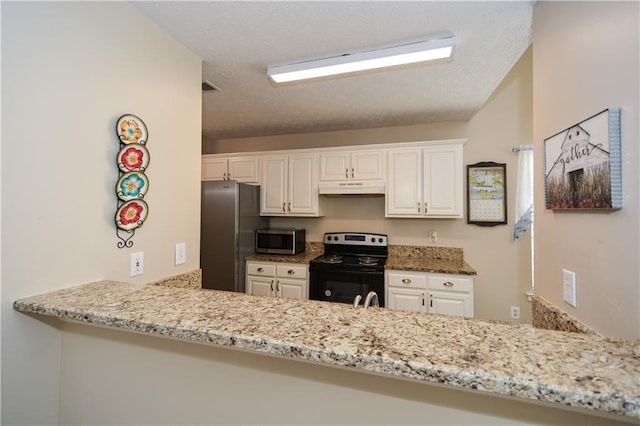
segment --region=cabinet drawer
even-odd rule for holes
[[[301,266],[295,265],[290,265],[285,264],[281,265],[277,265],[277,276],[281,278],[286,278],[284,277],[302,279],[307,277],[307,269],[306,265],[299,265]]]
[[[247,263],[247,269],[246,273],[249,275],[268,276],[275,276],[276,269],[275,265],[268,264],[254,263]]]
[[[426,288],[427,278],[425,274],[419,273],[395,272],[388,272],[387,277],[387,286],[410,288],[418,288],[422,289]]]
[[[445,276],[428,276],[428,288],[431,290],[441,290],[461,292],[472,292],[472,280],[468,278]]]

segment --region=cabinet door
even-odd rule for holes
[[[261,215],[286,215],[287,189],[288,156],[272,156],[270,157],[264,157],[261,162]]]
[[[275,296],[275,290],[274,285],[275,279],[272,277],[259,277],[251,276],[247,275],[246,282],[246,293],[255,295],[266,296]]]
[[[445,145],[425,148],[423,152],[423,186],[424,190],[423,199],[425,216],[436,217],[462,217],[463,189],[462,145]]]
[[[202,158],[202,176],[201,178],[203,181],[208,180],[223,180],[226,178],[227,170],[227,159],[222,158],[212,158],[208,156],[204,155]]]
[[[300,299],[307,299],[308,297],[307,283],[306,280],[287,279],[278,279],[277,286],[278,296],[282,297]]]
[[[337,153],[322,153],[320,156],[320,181],[343,181],[350,178],[349,171],[350,167],[349,158],[350,157],[348,152],[341,152]]]
[[[227,179],[234,180],[244,183],[259,183],[259,176],[258,172],[259,162],[257,157],[253,158],[247,157],[240,157],[238,158],[230,158],[228,161],[228,168]]]
[[[349,178],[357,180],[378,180],[383,179],[383,172],[384,168],[383,161],[383,151],[379,150],[365,150],[361,151],[355,151],[351,153],[351,163],[349,173]]]
[[[318,193],[316,175],[316,166],[317,156],[314,154],[301,154],[289,156],[288,187],[288,199],[286,209],[288,214],[316,215],[318,212]]]
[[[388,163],[387,172],[386,214],[388,216],[413,216],[420,215],[422,211],[421,188],[421,150],[417,149],[409,150],[390,150],[387,154]]]
[[[429,291],[429,305],[428,312],[433,313],[460,316],[465,316],[469,317],[473,316],[471,296],[469,294],[452,292],[443,292]]]
[[[391,309],[396,309],[419,312],[425,312],[425,291],[416,289],[404,288],[399,288],[389,287],[386,300],[387,307]]]

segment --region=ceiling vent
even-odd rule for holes
[[[202,90],[203,92],[214,91],[221,91],[220,88],[215,85],[209,81],[208,80],[204,80],[206,81],[202,82]]]

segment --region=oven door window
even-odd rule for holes
[[[361,295],[364,300],[369,291],[376,291],[381,308],[385,306],[384,295],[384,272],[365,272],[339,271],[312,271],[310,279],[310,299],[352,304],[356,295]]]

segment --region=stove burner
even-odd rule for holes
[[[333,254],[334,255],[328,255],[319,260],[323,263],[331,264],[335,264],[342,263],[342,256]]]
[[[360,265],[375,265],[378,263],[378,259],[367,256],[365,257],[359,257],[358,260]]]

